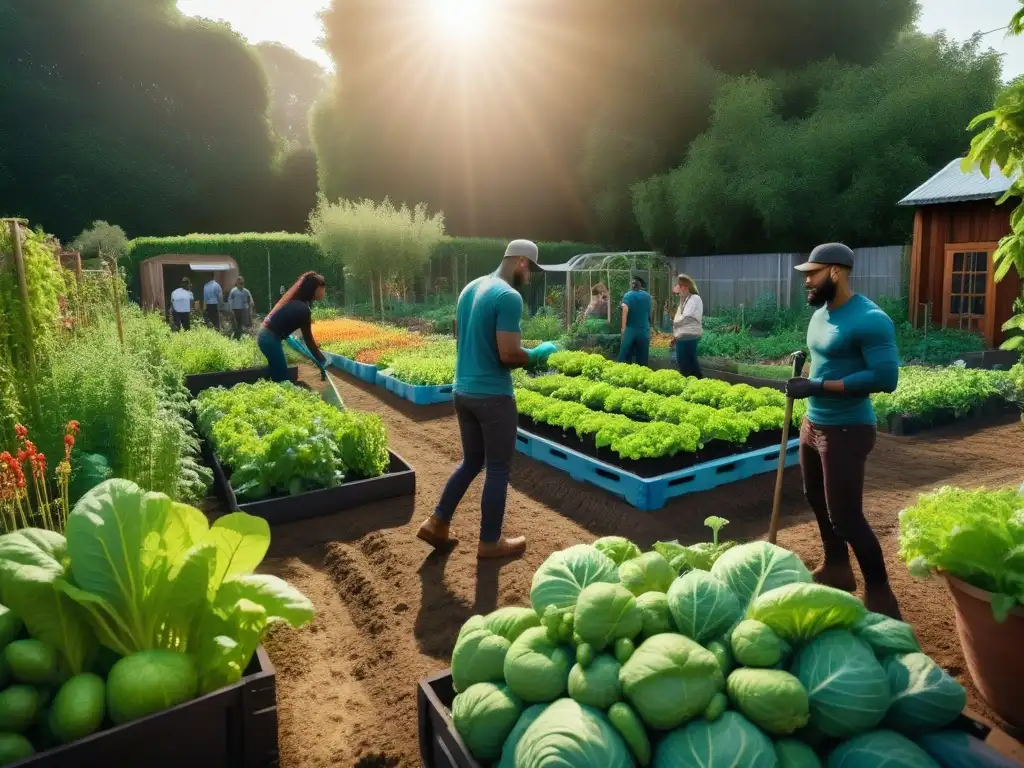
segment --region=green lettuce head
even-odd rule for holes
[[[580,592],[574,615],[574,630],[583,641],[592,645],[598,650],[602,650],[620,638],[632,639],[639,635],[643,624],[643,615],[633,594],[621,585],[604,583],[599,582],[586,587]]]
[[[625,561],[641,556],[641,550],[633,543],[624,537],[614,536],[607,536],[594,541],[593,546],[611,559],[617,566],[621,566]]]
[[[522,712],[522,703],[507,686],[491,683],[476,683],[455,697],[452,708],[453,721],[458,732],[474,757],[478,760],[489,763],[499,759],[506,738],[514,727]]]
[[[730,589],[721,581],[706,571],[692,570],[674,581],[668,591],[668,605],[678,631],[702,644],[720,635],[741,618],[740,604]]]
[[[594,583],[619,583],[618,569],[614,561],[593,546],[585,545],[576,545],[567,549],[552,553],[536,571],[532,581],[530,596],[531,604],[537,615],[543,617],[550,608],[556,611],[572,611],[581,591],[587,586]]]
[[[635,764],[626,743],[601,712],[570,699],[559,699],[542,710],[532,707],[524,714],[506,741],[498,768],[548,768],[553,765],[562,768],[634,768]]]
[[[622,564],[619,568],[620,579],[623,586],[636,596],[649,592],[666,592],[669,588],[676,576],[676,572],[665,558],[657,552],[647,552]]]

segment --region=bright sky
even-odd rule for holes
[[[327,68],[334,69],[330,59],[316,44],[323,32],[317,13],[329,4],[329,0],[179,0],[178,6],[186,14],[226,20],[240,33],[254,43],[269,40],[277,41],[294,49],[302,55],[317,61]],[[975,31],[988,31],[1005,25],[1019,7],[1019,0],[979,0],[973,3],[962,0],[921,0],[922,9],[921,28],[928,33],[943,29],[955,39],[966,39]],[[985,37],[986,44],[1007,55],[1004,59],[1004,78],[1009,79],[1024,72],[1024,38],[1007,38],[1001,30]]]

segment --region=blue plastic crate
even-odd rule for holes
[[[376,385],[385,388],[392,393],[417,405],[430,405],[451,402],[453,401],[453,384],[438,386],[412,385],[401,381],[391,376],[378,371],[376,377]]]
[[[376,384],[376,379],[378,370],[376,365],[359,363],[344,356],[329,352],[325,352],[328,363],[359,379],[371,384]]]
[[[565,447],[519,428],[517,436],[517,451],[531,458],[566,472],[576,481],[590,483],[622,498],[632,506],[647,511],[660,509],[672,498],[691,493],[700,492],[775,470],[778,464],[779,447],[773,446],[703,463],[671,473],[651,478],[643,478]],[[785,466],[795,466],[799,460],[799,438],[788,441]]]

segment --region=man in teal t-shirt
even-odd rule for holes
[[[648,365],[650,338],[650,318],[652,303],[650,294],[646,292],[644,281],[638,276],[633,277],[631,290],[624,295],[622,301],[622,335],[618,362],[634,362],[640,365]]]
[[[881,547],[863,512],[863,492],[866,460],[876,441],[876,421],[870,399],[872,392],[893,392],[897,386],[899,361],[893,322],[875,303],[853,291],[848,280],[854,265],[854,252],[844,244],[830,243],[818,246],[798,269],[806,274],[807,303],[818,308],[812,316],[806,337],[811,357],[810,377],[791,378],[787,383],[787,396],[797,399],[808,398],[808,408],[800,432],[800,459],[805,495],[816,516],[824,548],[824,562],[813,574],[817,582],[852,592],[857,586],[848,555],[852,547],[865,580],[865,602],[868,610],[900,619],[899,607],[890,587]]]
[[[450,536],[450,524],[456,508],[474,478],[486,467],[486,476],[482,494],[479,558],[491,558],[522,554],[526,547],[525,536],[503,537],[502,531],[510,466],[515,449],[518,420],[510,369],[541,363],[557,348],[549,342],[531,350],[522,349],[520,333],[523,300],[516,288],[528,283],[531,271],[539,269],[537,246],[532,241],[516,240],[508,244],[504,257],[497,271],[469,283],[459,296],[455,327],[457,347],[454,399],[464,456],[463,461],[449,479],[433,514],[420,527],[417,536],[438,549],[448,548],[456,542]]]

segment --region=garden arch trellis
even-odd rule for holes
[[[544,265],[544,295],[547,296],[548,286],[560,273],[563,277],[561,283],[565,292],[563,306],[565,328],[570,327],[579,312],[578,305],[585,309],[589,301],[591,288],[598,283],[604,283],[609,291],[608,321],[612,323],[614,314],[630,284],[633,276],[637,275],[643,278],[652,297],[655,326],[660,325],[660,313],[666,300],[670,298],[674,269],[672,263],[660,253],[651,251],[634,252],[629,251],[579,254],[563,264]]]

